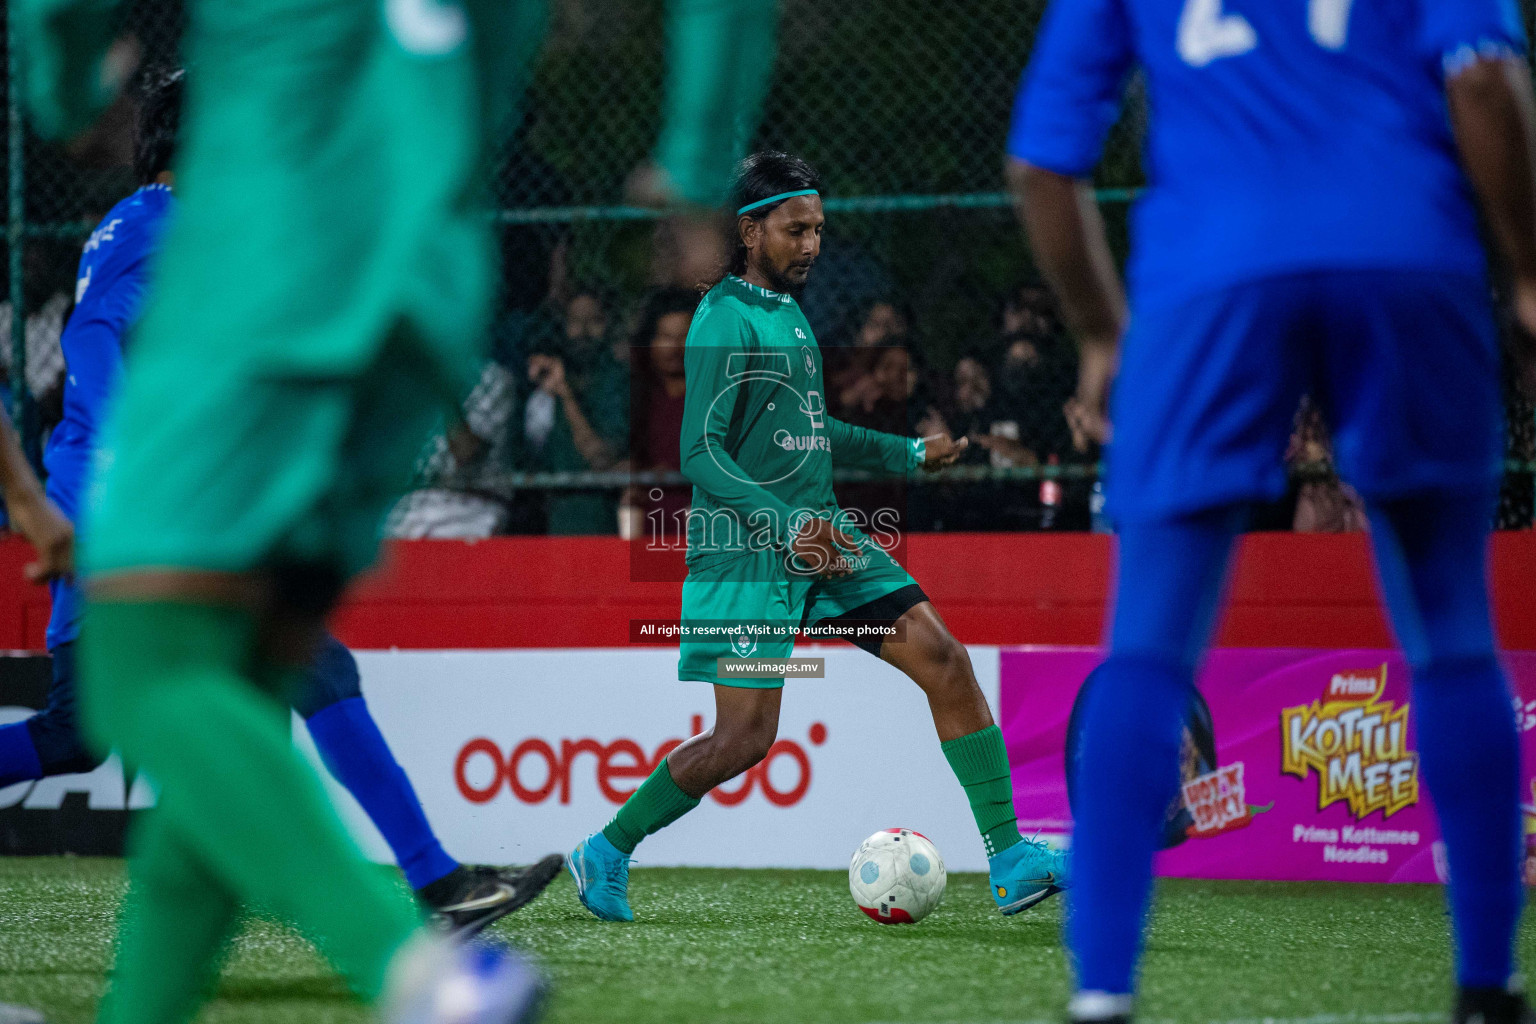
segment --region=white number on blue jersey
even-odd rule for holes
[[[384,0],[386,23],[402,49],[410,53],[423,56],[437,56],[449,54],[463,44],[468,35],[468,22],[465,10],[453,0]]]
[[[1203,67],[1216,60],[1238,56],[1253,50],[1258,44],[1257,33],[1242,15],[1223,13],[1221,0],[1187,0],[1178,27],[1177,49],[1182,60],[1194,67]],[[1353,0],[1309,0],[1308,24],[1312,36],[1324,49],[1342,50],[1347,40],[1348,26]]]
[[[1192,67],[1203,67],[1215,60],[1237,56],[1254,49],[1257,44],[1257,36],[1250,23],[1240,15],[1222,13],[1222,0],[1187,0],[1178,28],[1177,46],[1180,57]]]
[[[1309,7],[1309,30],[1319,44],[1329,50],[1342,50],[1347,40],[1349,21],[1353,0],[1311,0]]]

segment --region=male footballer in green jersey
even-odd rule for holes
[[[726,276],[705,295],[694,318],[685,346],[686,396],[681,439],[682,469],[695,485],[688,525],[688,578],[683,585],[680,679],[713,683],[717,714],[712,728],[677,747],[634,792],[606,827],[582,842],[567,859],[584,906],[603,920],[633,920],[627,894],[629,858],[640,841],[694,808],[706,793],[763,760],[776,737],[784,678],[746,678],[730,674],[731,658],[784,659],[793,648],[793,627],[837,622],[895,624],[891,636],[852,641],[906,673],[926,693],[945,756],[966,792],[988,856],[993,897],[1004,915],[1031,907],[1066,886],[1063,855],[1018,833],[1004,742],[974,676],[966,649],[952,636],[916,581],[838,507],[832,486],[833,465],[897,475],[951,464],[966,444],[942,435],[919,439],[877,432],[842,422],[826,413],[819,346],[795,299],[818,256],[824,219],[817,175],[803,160],[781,153],[760,153],[741,164],[731,198],[733,251]],[[775,639],[750,641],[741,628],[750,624],[778,631]]]
[[[283,692],[310,657],[344,582],[373,559],[379,523],[436,417],[457,402],[478,368],[495,273],[480,171],[487,130],[502,125],[539,44],[545,12],[541,0],[200,0],[191,6],[188,58],[199,70],[188,91],[186,140],[175,171],[180,201],[165,238],[82,526],[89,598],[79,649],[84,723],[97,747],[113,746],[157,781],[158,806],[134,825],[130,882],[112,986],[100,1014],[109,1024],[178,1024],[194,1015],[243,906],[252,903],[297,925],[365,997],[399,1024],[500,1024],[525,1018],[537,993],[531,970],[505,952],[453,944],[427,933],[409,896],[362,860],[309,769],[292,750]],[[701,203],[718,198],[700,154],[730,150],[754,118],[768,64],[755,78],[727,58],[749,30],[771,40],[772,0],[672,0],[672,48],[692,47],[667,92],[673,111],[657,161],[668,195]],[[38,128],[56,135],[81,127],[100,106],[115,0],[20,0],[11,7],[23,57],[22,82]]]

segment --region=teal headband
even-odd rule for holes
[[[768,205],[792,198],[819,194],[818,189],[806,189],[802,190],[786,192],[746,205],[738,209],[737,214],[739,216]]]

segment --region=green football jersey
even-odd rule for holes
[[[777,0],[668,0],[666,111],[654,156],[681,199],[707,206],[718,203],[755,130],[773,66],[777,31]],[[290,52],[271,69],[322,92],[332,84],[351,85],[314,58],[316,43],[351,30],[344,21],[359,14],[386,21],[408,51],[429,56],[450,52],[466,34],[480,67],[512,69],[515,76],[526,73],[542,34],[545,0],[335,0],[327,13],[301,0],[200,0],[193,6],[194,36],[207,35],[201,24],[221,24],[215,35],[241,19],[266,31],[268,46],[283,39],[271,28],[289,29]],[[35,128],[46,137],[65,137],[83,130],[113,99],[124,68],[108,68],[106,58],[126,0],[19,0],[10,7],[19,46],[20,86]],[[508,76],[481,94],[484,107],[474,112],[489,129],[503,125],[502,106],[515,99],[522,85]],[[451,126],[456,111],[443,109],[441,92],[433,104],[404,103],[398,109],[403,118],[442,115]],[[198,51],[199,77],[204,76],[211,51]],[[453,157],[453,150],[426,149],[430,155]],[[375,76],[387,80],[398,69]]]
[[[924,454],[923,442],[850,425],[827,414],[820,348],[807,320],[792,296],[763,289],[731,274],[705,296],[694,317],[685,345],[686,399],[680,443],[682,470],[695,485],[688,523],[688,559],[690,566],[737,557],[744,551],[786,544],[805,515],[837,515],[832,479],[833,465],[897,475],[921,464]]]
[[[333,561],[354,572],[371,557],[382,512],[408,480],[404,470],[440,410],[454,405],[478,374],[497,273],[483,169],[489,142],[503,129],[531,72],[546,21],[546,0],[197,0],[189,3],[188,55],[192,66],[176,168],[177,212],[166,232],[125,380],[101,447],[113,467],[98,488],[81,562],[93,572],[153,565],[238,571],[282,560]],[[730,59],[745,34],[772,28],[772,0],[675,0],[668,6],[675,73],[660,160],[687,198],[717,196],[754,115],[771,59],[742,70]],[[60,135],[84,125],[109,97],[99,86],[118,0],[18,0],[14,7],[25,95],[40,131]]]

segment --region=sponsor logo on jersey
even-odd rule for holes
[[[825,429],[825,422],[824,415],[826,408],[821,392],[814,390],[808,390],[799,410],[809,418],[812,429],[817,430]]]
[[[784,429],[778,429],[774,435],[774,443],[786,451],[811,451],[816,450],[830,452],[830,441],[825,435],[799,436],[794,436]]]

